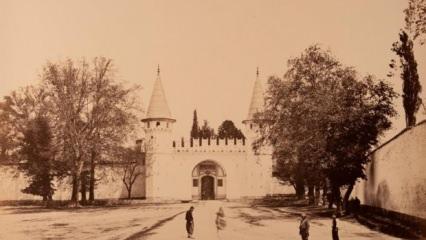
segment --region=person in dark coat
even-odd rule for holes
[[[335,240],[339,240],[338,230],[337,223],[336,215],[334,214],[333,213],[332,220],[332,239]]]
[[[302,240],[308,240],[309,234],[309,227],[310,227],[308,219],[306,215],[306,214],[303,213],[301,216],[301,219],[299,227],[299,233],[301,236]]]
[[[194,208],[192,205],[189,210],[186,213],[185,220],[186,218],[186,228],[188,236],[188,238],[192,238],[193,233],[194,229],[194,221],[192,213],[193,213]]]

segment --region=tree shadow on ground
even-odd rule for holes
[[[251,207],[250,209],[255,210],[258,214],[254,215],[243,211],[243,207],[239,211],[239,215],[234,218],[239,218],[243,220],[245,222],[251,225],[260,226],[266,226],[260,222],[266,220],[288,220],[293,219],[299,216],[299,214],[282,210],[280,209],[266,209],[263,207]],[[245,207],[245,209],[249,209],[249,208]],[[280,214],[275,214],[278,213]]]
[[[155,230],[159,228],[165,224],[165,223],[170,221],[172,220],[179,215],[185,212],[186,211],[182,211],[172,216],[161,220],[156,223],[152,226],[148,228],[146,226],[143,230],[133,234],[125,239],[126,240],[133,240],[142,239],[150,235],[153,235],[157,233],[153,232],[153,230]]]

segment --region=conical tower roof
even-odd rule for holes
[[[251,100],[247,118],[246,120],[252,120],[254,117],[255,113],[256,113],[263,110],[264,104],[264,95],[262,85],[259,76],[259,71],[257,68],[256,74],[256,78],[254,86]]]
[[[160,74],[160,70],[158,66],[157,73],[157,78],[155,82],[150,100],[146,117],[146,118],[142,120],[157,119],[164,119],[173,120],[171,114],[166,98],[163,86],[161,81]]]

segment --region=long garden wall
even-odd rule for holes
[[[352,196],[360,198],[362,204],[381,208],[423,218],[426,218],[426,120],[412,128],[406,129],[374,151],[372,154],[372,160],[366,168],[367,180],[357,183]]]
[[[28,194],[24,194],[21,190],[25,188],[28,184],[28,180],[23,173],[17,170],[16,166],[12,165],[4,165],[0,167],[0,201],[9,200],[32,200],[41,199],[41,197]],[[97,179],[99,179],[96,186],[95,195],[96,199],[108,199],[127,198],[127,191],[122,181],[122,169],[114,168],[107,166],[103,166],[97,169]],[[56,190],[53,197],[56,200],[69,200],[71,195],[71,186],[68,179],[65,179],[60,182],[55,182],[55,186]],[[135,183],[132,192],[132,197],[143,197],[145,193],[145,187],[141,176]]]

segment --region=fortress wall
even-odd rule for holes
[[[23,173],[18,170],[16,166],[12,165],[4,165],[0,167],[0,201],[7,200],[41,200],[41,197],[29,194],[25,194],[20,191],[28,185],[28,180]],[[99,181],[96,186],[95,191],[95,199],[106,199],[123,198],[127,197],[127,191],[122,181],[122,171],[108,166],[101,166],[96,171],[96,177]],[[58,181],[54,182],[56,190],[53,196],[54,200],[69,200],[71,196],[71,187],[69,178],[65,178],[59,182]],[[144,197],[145,191],[144,182],[142,176],[140,176],[133,186],[132,195],[134,197]],[[89,196],[87,192],[87,197]]]
[[[389,141],[380,147],[372,153],[372,160],[368,165],[366,169],[367,181],[362,181],[356,185],[353,194],[360,199],[362,204],[378,207],[419,217],[426,218],[426,122],[423,122],[412,128],[405,130]]]

